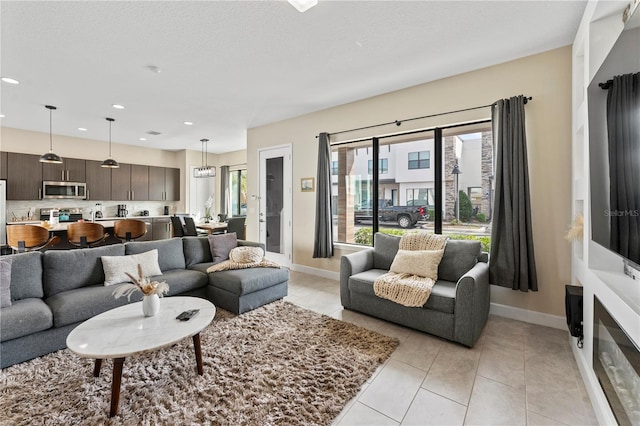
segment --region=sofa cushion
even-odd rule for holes
[[[453,240],[449,239],[446,244],[444,254],[439,266],[438,275],[439,279],[456,282],[466,273],[473,268],[478,261],[481,253],[481,245],[480,241],[459,240]]]
[[[212,262],[211,252],[208,237],[202,237],[188,236],[182,238],[186,267],[189,268],[194,265],[207,262]]]
[[[229,234],[209,235],[208,238],[213,262],[218,263],[229,259],[229,255],[232,249],[236,248],[238,245],[238,241],[235,233],[227,233]]]
[[[219,271],[209,274],[209,284],[215,287],[223,289],[229,292],[240,296],[251,293],[288,281],[289,275],[288,269],[282,268],[278,269],[274,268],[250,268],[248,269]]]
[[[101,256],[105,278],[104,285],[107,286],[119,283],[128,282],[132,282],[127,273],[134,277],[139,278],[139,273],[138,266],[141,266],[143,276],[162,275],[158,262],[158,251],[155,249],[144,253],[121,256]]]
[[[51,328],[53,325],[53,320],[52,311],[42,299],[36,298],[23,298],[25,299],[15,300],[11,306],[3,308],[1,313],[2,319],[0,322],[0,341],[7,341]]]
[[[125,244],[125,254],[137,254],[149,251],[154,249],[158,249],[158,261],[161,271],[163,271],[186,268],[182,238],[173,238],[164,240],[137,242],[130,242]]]
[[[0,258],[0,308],[11,306],[11,271],[12,259],[4,256]]]
[[[166,295],[171,296],[194,290],[206,286],[209,282],[207,274],[193,270],[177,269],[176,270],[164,271],[161,276],[151,277],[151,280],[164,281],[169,285],[169,291]]]
[[[192,270],[201,272],[207,274],[207,270],[209,267],[214,265],[214,263],[212,262],[206,262],[202,263],[194,264],[188,267],[189,270]]]
[[[376,269],[383,269],[388,271],[398,250],[400,241],[400,237],[396,236],[379,233],[374,234],[374,243],[373,266]]]
[[[443,255],[444,250],[398,250],[389,271],[401,274],[405,274],[416,275],[422,277],[430,278],[435,281],[438,277],[438,266]]]
[[[130,303],[142,300],[142,293],[138,292],[133,293],[129,301],[126,296],[116,299],[112,294],[115,289],[124,284],[118,284],[107,287],[101,284],[89,286],[69,290],[64,292],[60,292],[44,300],[53,313],[54,323],[54,327],[60,327],[83,321],[108,310]]]
[[[29,298],[42,298],[44,294],[43,290],[42,277],[43,272],[42,267],[42,253],[36,251],[11,255],[2,257],[12,258],[11,279],[11,297],[12,301]]]
[[[450,314],[453,314],[455,306],[456,283],[442,280],[438,280],[433,287],[430,295],[424,307],[425,308],[434,310]],[[374,290],[374,280],[388,271],[387,270],[377,269],[371,269],[360,273],[352,275],[349,279],[348,287],[351,292],[363,294],[376,297]],[[407,308],[399,305],[397,306],[406,309],[422,309],[420,308]]]
[[[103,285],[105,278],[101,258],[103,256],[119,256],[124,255],[125,251],[123,244],[115,244],[101,247],[71,250],[49,250],[43,253],[43,284],[45,297],[50,297],[60,292],[98,284]]]

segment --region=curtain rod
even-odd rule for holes
[[[495,103],[479,106],[473,107],[451,111],[440,113],[417,117],[401,120],[395,120],[390,122],[378,124],[357,128],[335,132],[326,134],[329,136],[332,136],[340,134],[384,126],[392,124],[396,124],[396,126],[400,126],[404,122],[412,121],[417,120],[451,114],[484,108],[494,106],[497,101]],[[524,96],[524,104],[533,99],[532,97],[528,97]]]
[[[435,126],[431,127],[388,134],[377,136],[371,136],[330,143],[331,146],[337,146],[365,141],[370,140],[374,138],[381,139],[391,138],[393,137],[404,136],[434,131],[436,129],[446,130],[454,128],[467,126],[479,124],[488,123],[492,121],[489,119],[481,119],[444,126]]]
[[[599,83],[599,87],[604,90],[608,90],[611,86],[613,84],[613,80],[611,79],[603,83]]]

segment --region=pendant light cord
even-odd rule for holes
[[[50,152],[54,152],[52,150],[52,109],[49,109],[50,113]]]

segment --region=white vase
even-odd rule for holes
[[[160,308],[160,297],[156,294],[151,295],[144,295],[142,302],[143,313],[145,317],[150,317],[154,316],[159,312]]]

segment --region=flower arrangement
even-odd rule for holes
[[[131,296],[131,295],[137,291],[141,292],[146,296],[154,295],[155,294],[161,297],[169,291],[169,285],[164,281],[160,282],[156,281],[150,281],[149,278],[144,276],[141,264],[138,264],[138,278],[133,277],[130,273],[125,274],[131,278],[132,283],[122,285],[115,289],[112,294],[116,299],[126,295],[129,301]]]
[[[211,195],[207,200],[204,205],[205,205],[205,221],[209,221],[211,218],[211,209],[213,205],[213,195]]]

